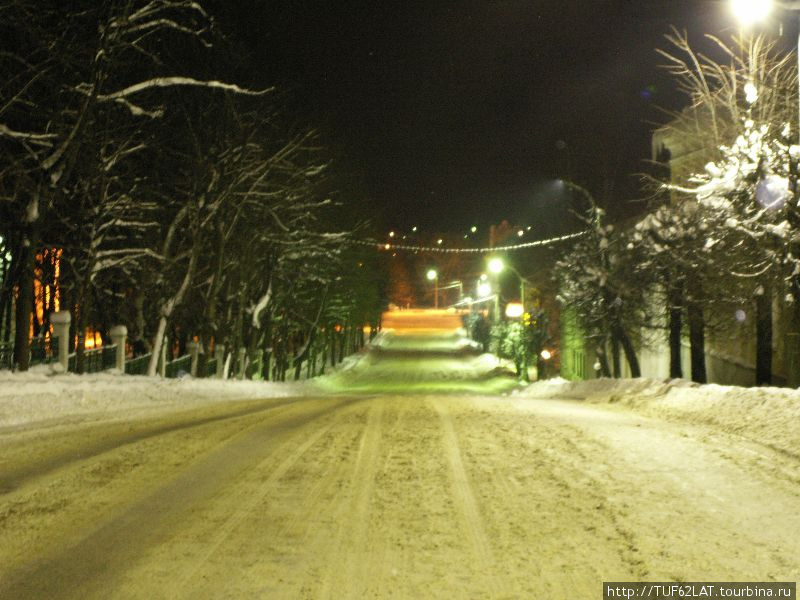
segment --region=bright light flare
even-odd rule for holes
[[[499,258],[491,258],[488,263],[488,267],[489,271],[495,274],[502,272],[505,266],[503,260]]]
[[[747,103],[753,105],[758,99],[758,90],[756,86],[751,81],[744,85],[744,90]]]
[[[549,350],[545,349],[541,351],[540,355],[544,361],[548,360],[552,358],[552,354]]]
[[[770,14],[773,8],[773,0],[730,0],[730,6],[733,13],[737,20],[742,24],[746,26],[753,25],[764,21]]]
[[[435,280],[438,276],[437,270],[431,269],[427,271],[426,275],[427,279],[431,281]]]
[[[491,285],[486,282],[479,282],[477,288],[478,297],[483,298],[489,296],[491,293]]]
[[[505,313],[506,317],[511,318],[517,318],[521,317],[524,312],[523,304],[516,302],[509,302],[506,306]]]

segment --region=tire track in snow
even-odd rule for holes
[[[66,440],[66,448],[44,457],[34,457],[24,461],[27,455],[22,455],[22,460],[11,468],[5,468],[0,479],[0,496],[7,494],[29,483],[61,469],[148,439],[188,429],[263,413],[304,402],[314,398],[287,398],[289,399],[248,402],[244,408],[227,405],[222,407],[221,413],[197,418],[195,411],[173,415],[160,415],[156,418],[133,423],[128,422],[92,424],[87,427],[60,433],[55,438],[60,441]],[[48,445],[54,445],[52,440],[48,439]]]
[[[364,428],[350,481],[350,498],[342,505],[350,519],[337,519],[341,524],[331,544],[331,560],[328,571],[321,584],[319,592],[316,596],[322,598],[362,598],[368,572],[373,564],[367,559],[371,553],[367,541],[369,516],[381,446],[381,432],[384,406],[382,401],[377,401],[371,405]]]
[[[247,500],[238,504],[234,513],[218,526],[212,538],[204,543],[204,551],[192,560],[191,567],[174,577],[172,584],[167,586],[167,598],[178,598],[189,586],[189,582],[197,578],[198,573],[234,532],[254,511],[274,489],[279,480],[327,433],[335,426],[336,420],[323,426],[309,436],[300,446],[296,447],[289,441],[274,453],[269,455],[252,469],[253,474],[248,479],[253,480],[258,478],[276,459],[281,450],[288,450],[289,454],[272,470],[267,478],[259,484],[259,492],[249,496]]]
[[[0,579],[0,597],[17,598],[105,598],[115,596],[109,592],[122,583],[131,583],[124,573],[151,549],[159,547],[172,532],[181,530],[185,516],[204,504],[252,464],[254,456],[274,453],[301,428],[350,404],[353,400],[346,400],[319,408],[298,404],[294,414],[267,414],[262,424],[246,430],[242,436],[226,443],[143,498],[138,499],[127,508],[69,547],[57,548],[48,556],[22,567]]]
[[[491,547],[483,525],[483,519],[462,460],[461,450],[451,417],[446,408],[438,400],[430,400],[434,410],[438,413],[442,430],[442,443],[449,467],[454,501],[461,518],[462,527],[468,538],[474,558],[476,562],[474,571],[482,575],[481,580],[488,582],[490,589],[486,590],[490,597],[504,597],[500,584]]]

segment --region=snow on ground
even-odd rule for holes
[[[710,384],[702,385],[683,380],[617,379],[600,379],[572,382],[559,378],[535,383],[517,393],[518,398],[554,398],[583,400],[592,403],[624,406],[647,415],[672,420],[710,426],[715,429],[735,434],[794,456],[800,456],[800,390],[768,387],[748,388]]]
[[[408,328],[403,331],[389,331],[371,343],[367,351],[351,356],[340,367],[313,382],[317,389],[330,393],[390,393],[471,394],[490,395],[506,393],[520,387],[510,363],[490,354],[481,354],[475,343],[465,337],[462,330],[427,331],[421,328]]]
[[[0,372],[0,428],[67,418],[114,419],[130,412],[143,413],[181,410],[214,402],[235,401],[300,395],[305,387],[301,384],[186,378],[176,379],[162,379],[157,377],[127,376],[110,373],[87,375],[65,374],[53,374],[48,367],[38,367],[26,373]]]
[[[54,374],[45,366],[20,375],[0,370],[0,428],[67,419],[93,420],[122,419],[133,413],[138,416],[186,409],[221,402],[311,395],[321,393],[445,393],[491,395],[512,393],[515,401],[531,399],[575,399],[591,403],[623,407],[651,416],[707,426],[738,435],[794,456],[800,456],[800,390],[700,385],[683,380],[605,379],[571,382],[558,378],[535,383],[521,390],[508,364],[489,354],[481,354],[460,330],[431,335],[424,331],[382,332],[363,352],[353,355],[321,378],[301,383],[284,383],[206,379],[165,379],[107,373],[95,375]]]
[[[798,392],[772,389],[751,390],[648,380],[544,381],[523,389],[495,358],[480,354],[453,331],[431,334],[416,330],[383,335],[373,348],[348,359],[319,382],[301,385],[205,380],[162,380],[107,375],[99,377],[0,374],[0,419],[39,419],[29,427],[0,429],[0,597],[79,599],[132,598],[579,598],[596,597],[602,581],[797,580],[800,573],[799,459],[719,430],[737,432],[789,452],[796,441]],[[262,402],[252,412],[213,402],[296,392],[306,397]],[[319,395],[327,384],[335,394]]]

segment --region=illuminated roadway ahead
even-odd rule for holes
[[[120,423],[59,422],[0,432],[0,599],[437,598],[601,598],[602,581],[722,581],[797,580],[800,575],[800,470],[796,459],[721,433],[637,416],[618,408],[505,394],[516,385],[490,358],[477,356],[453,331],[454,317],[408,313],[386,323],[400,328],[366,357],[325,380],[305,397],[210,405],[192,412],[142,415]]]

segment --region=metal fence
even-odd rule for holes
[[[203,373],[198,372],[198,376],[208,378],[214,377],[216,375],[217,363],[217,358],[212,358],[207,360],[205,365],[205,369]]]
[[[84,368],[84,373],[96,373],[115,367],[115,362],[116,344],[94,349],[85,351],[84,354],[85,359]]]
[[[14,359],[13,358],[14,354],[13,353],[14,345],[12,341],[7,343],[0,343],[0,370],[6,369],[10,370],[13,366]]]
[[[34,338],[30,344],[30,364],[32,365],[52,362],[53,358],[53,354],[52,349],[57,348],[57,337],[52,340],[46,340],[42,338]]]
[[[54,338],[46,340],[42,338],[35,338],[30,341],[29,355],[30,359],[28,364],[33,365],[53,362],[58,359],[56,350],[58,338]],[[14,342],[7,342],[5,343],[0,343],[0,370],[14,368]]]
[[[189,374],[191,367],[191,355],[185,355],[165,364],[165,374],[166,378],[177,378],[183,375]]]
[[[125,373],[131,375],[146,375],[151,356],[151,352],[132,359],[125,362]]]
[[[84,373],[97,373],[116,367],[116,345],[109,345],[98,348],[84,351]],[[31,341],[30,352],[30,365],[54,363],[58,360],[58,337],[47,340],[37,338]],[[166,378],[177,378],[189,373],[191,369],[191,355],[184,355],[166,364],[165,371]],[[149,364],[151,353],[125,361],[125,374],[132,375],[146,375]],[[14,365],[14,342],[0,343],[0,369],[12,369]],[[217,358],[211,358],[205,362],[205,368],[198,371],[198,377],[210,378],[216,376]],[[68,356],[68,372],[77,372],[77,356],[74,352]]]

